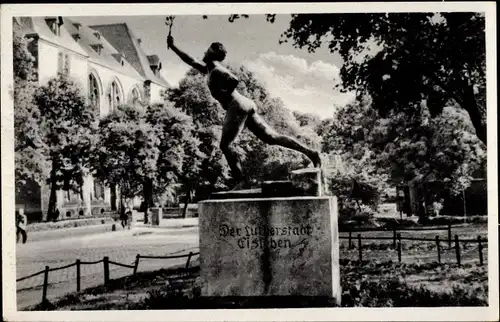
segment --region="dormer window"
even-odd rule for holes
[[[81,38],[80,34],[78,33],[74,33],[76,34],[72,34],[72,36],[77,43]]]
[[[73,23],[73,25],[77,31],[80,31],[81,25],[80,23]]]
[[[160,72],[161,68],[162,70],[162,65],[160,61],[159,63],[154,65],[150,65],[151,68],[154,74],[158,76]]]
[[[124,66],[125,60],[125,55],[121,53],[116,53],[112,54],[112,55],[121,66]]]
[[[94,35],[99,41],[101,36],[100,34],[97,30],[96,32],[95,30]]]
[[[103,45],[101,44],[92,44],[94,45],[90,45],[93,50],[100,55],[102,51]]]
[[[150,55],[148,56],[147,56],[149,63],[151,69],[156,76],[161,68],[161,63],[159,57],[156,55]]]
[[[52,17],[46,19],[47,24],[51,30],[55,35],[60,36],[60,28],[63,24],[64,22],[62,17]]]

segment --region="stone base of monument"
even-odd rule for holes
[[[229,191],[214,193],[210,196],[210,199],[238,199],[286,197],[299,196],[323,196],[328,195],[324,181],[324,177],[320,168],[306,168],[292,171],[290,175],[290,180],[276,181],[263,181],[260,188],[256,188],[243,190]]]
[[[162,216],[162,208],[158,207],[154,207],[149,209],[150,213],[151,223],[153,226],[159,226],[161,223],[163,219]]]
[[[261,198],[264,188],[260,191],[245,191],[246,198],[223,198],[223,192],[213,200],[199,202],[200,260],[200,270],[202,285],[202,296],[213,298],[240,298],[242,302],[249,299],[270,298],[294,299],[302,302],[313,299],[340,304],[341,291],[340,286],[338,230],[337,225],[337,197],[315,196],[272,197]],[[236,192],[228,192],[234,197]]]
[[[323,178],[322,173],[320,168],[307,168],[296,170],[291,172],[290,178],[293,186],[296,190],[301,192],[301,195],[308,196],[321,196],[325,194],[323,182]]]

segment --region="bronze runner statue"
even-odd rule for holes
[[[314,167],[321,167],[321,161],[319,153],[307,147],[295,139],[278,133],[267,124],[264,120],[257,112],[256,104],[250,99],[242,95],[235,89],[239,81],[237,77],[233,74],[221,64],[226,55],[226,51],[223,45],[217,42],[212,43],[205,53],[202,62],[195,59],[175,46],[173,37],[170,34],[167,39],[168,48],[173,51],[187,64],[204,74],[208,74],[208,86],[212,95],[222,106],[227,111],[223,126],[220,147],[226,158],[237,184],[234,189],[238,189],[242,184],[247,183],[243,175],[240,163],[236,152],[232,146],[232,144],[245,126],[255,135],[264,142],[271,145],[277,145],[291,149],[305,154],[313,163]]]

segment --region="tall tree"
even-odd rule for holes
[[[24,35],[20,26],[16,22],[13,25],[13,55],[14,89],[13,93],[14,105],[15,175],[15,183],[16,191],[25,190],[21,188],[28,182],[35,182],[39,185],[43,184],[46,175],[45,171],[46,167],[44,163],[45,159],[43,155],[44,147],[44,143],[41,137],[40,129],[38,121],[40,117],[39,111],[34,101],[34,94],[37,88],[35,64],[36,64],[35,58],[29,50],[29,41]]]
[[[175,182],[180,182],[186,196],[183,217],[186,216],[187,205],[193,192],[201,182],[197,179],[200,177],[201,164],[206,157],[199,149],[201,142],[196,136],[195,126],[192,122],[192,118],[178,109],[174,108],[170,102],[166,102],[163,104],[156,104],[148,108],[146,115],[147,122],[153,126],[155,130],[155,134],[159,141],[159,155],[157,165],[157,176],[156,185],[158,190],[171,196],[175,194]]]
[[[159,152],[159,139],[156,135],[154,127],[146,121],[143,111],[129,106],[123,105],[100,120],[98,140],[93,158],[92,169],[95,177],[109,186],[116,186],[120,188],[120,194],[123,198],[128,199],[147,194],[146,202],[152,200],[152,182],[156,175]]]
[[[485,146],[474,134],[474,128],[465,111],[455,106],[446,106],[441,116],[431,117],[427,108],[423,106],[420,114],[411,116],[402,112],[390,112],[387,117],[382,117],[371,105],[370,98],[346,106],[338,111],[336,120],[332,121],[323,127],[323,150],[331,154],[337,154],[349,162],[364,163],[359,169],[365,170],[373,168],[371,176],[385,175],[394,184],[408,182],[421,183],[436,181],[443,183],[442,188],[451,195],[455,195],[469,185],[474,172],[484,166],[486,159]]]
[[[331,52],[338,52],[344,60],[340,73],[344,90],[348,91],[355,90],[360,98],[368,93],[372,97],[374,108],[385,116],[391,111],[418,115],[421,107],[421,103],[425,102],[432,116],[439,115],[446,105],[456,105],[467,111],[479,139],[486,144],[486,107],[485,92],[486,84],[485,19],[483,13],[465,12],[441,12],[439,13],[359,13],[337,14],[293,14],[289,28],[282,34],[282,41],[292,40],[294,46],[307,49],[312,53],[326,41]],[[274,15],[268,15],[268,20],[275,19]]]
[[[299,123],[301,127],[310,127],[315,130],[316,130],[319,125],[320,125],[322,121],[319,116],[316,115],[311,113],[303,113],[295,111],[294,110],[293,114]]]
[[[89,172],[88,168],[90,161],[92,147],[95,143],[95,135],[97,127],[97,116],[94,110],[86,104],[85,99],[80,90],[81,86],[62,73],[56,77],[49,80],[47,84],[39,87],[35,93],[34,100],[40,114],[39,123],[41,136],[45,149],[43,153],[46,161],[49,165],[50,172],[48,181],[50,185],[50,194],[48,210],[48,214],[54,214],[56,203],[56,191],[60,189],[68,190],[72,189],[79,192],[83,183],[84,176]]]

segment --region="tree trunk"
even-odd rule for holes
[[[187,190],[186,195],[184,208],[183,209],[182,218],[186,218],[188,205],[190,201],[191,190],[191,186],[189,185],[187,185]]]
[[[143,189],[144,209],[144,222],[146,225],[149,221],[148,220],[148,209],[155,204],[153,204],[153,192],[152,181],[150,178],[146,178],[143,184]]]
[[[475,99],[473,102],[467,103],[467,107],[465,109],[467,110],[470,117],[472,123],[475,129],[477,137],[486,145],[487,143],[487,127],[485,123],[483,121],[482,116],[479,110],[475,101]],[[471,104],[475,104],[473,106],[469,105]]]
[[[451,95],[460,106],[468,112],[470,118],[474,128],[477,136],[486,146],[487,142],[487,130],[486,121],[482,120],[485,118],[480,111],[480,107],[477,102],[474,92],[473,88],[467,80],[463,81],[460,76],[457,77],[458,81],[454,82],[454,84],[450,87],[454,87],[461,90],[458,92],[450,90],[448,86],[444,85],[442,81],[440,81],[438,77],[431,77],[438,86],[439,86],[450,95]],[[429,74],[432,75],[432,72]]]
[[[111,208],[112,211],[116,211],[117,210],[116,201],[116,185],[114,184],[112,184],[110,188],[110,194],[111,194],[110,198]]]
[[[122,218],[124,216],[125,212],[125,210],[123,198],[123,187],[120,187],[120,218]]]
[[[50,221],[54,219],[53,217],[56,211],[57,195],[56,169],[56,165],[55,161],[52,161],[52,167],[50,177],[50,194],[48,207],[47,214],[47,221]]]
[[[465,93],[463,102],[464,104],[463,108],[467,111],[470,117],[472,123],[475,129],[477,137],[486,145],[487,143],[487,130],[486,121],[483,120],[484,118],[481,112],[474,94],[472,86],[466,86],[464,89]]]

